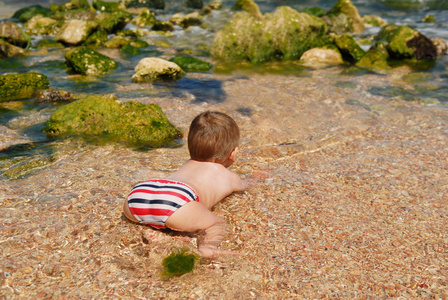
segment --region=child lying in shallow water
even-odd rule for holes
[[[132,221],[150,225],[156,228],[168,228],[178,231],[188,232],[205,231],[203,242],[199,246],[199,252],[205,257],[212,257],[219,254],[232,254],[232,252],[217,249],[223,239],[226,225],[224,220],[212,213],[210,209],[221,200],[233,192],[244,191],[247,187],[247,182],[240,179],[238,175],[226,169],[234,163],[238,152],[240,134],[238,126],[234,120],[224,113],[207,111],[198,115],[191,124],[188,136],[188,146],[191,158],[179,170],[162,180],[154,179],[140,183],[133,188],[123,206],[124,214]]]

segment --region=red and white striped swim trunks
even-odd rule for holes
[[[149,180],[138,184],[134,187],[128,196],[128,204],[130,211],[137,220],[141,223],[147,224],[158,229],[166,228],[165,223],[166,221],[174,212],[187,203],[193,201],[200,201],[191,187],[183,183],[169,180]]]

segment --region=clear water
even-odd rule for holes
[[[66,67],[62,49],[50,49],[44,55],[35,49],[36,55],[16,57],[0,60],[0,74],[35,71],[45,74],[49,78],[51,87],[64,89],[76,93],[93,93],[97,94],[114,93],[120,98],[159,97],[181,97],[185,94],[194,94],[197,102],[210,101],[217,103],[224,101],[226,96],[222,91],[222,82],[212,76],[213,72],[232,74],[237,69],[239,73],[249,77],[251,73],[278,73],[294,76],[308,76],[308,70],[292,62],[284,64],[276,63],[262,66],[232,65],[223,65],[209,72],[210,76],[201,78],[188,74],[182,79],[173,83],[157,83],[148,88],[134,88],[135,84],[131,80],[134,68],[140,59],[149,56],[161,56],[168,57],[180,52],[187,51],[208,60],[206,49],[212,44],[214,33],[225,25],[232,14],[231,8],[235,1],[223,1],[224,8],[206,17],[204,21],[209,27],[205,29],[194,27],[184,30],[178,27],[172,37],[158,35],[148,37],[156,43],[166,43],[169,47],[150,46],[142,50],[142,54],[131,56],[111,51],[111,56],[120,64],[115,71],[99,78],[89,78],[70,74]],[[0,105],[0,126],[5,126],[28,142],[0,152],[0,173],[8,166],[15,163],[20,164],[42,156],[51,156],[53,151],[48,148],[53,142],[47,141],[41,130],[44,122],[57,107],[57,105],[37,104],[24,100]],[[361,15],[378,15],[390,23],[412,26],[430,38],[441,37],[448,40],[448,0],[381,0],[353,0]],[[448,56],[444,56],[433,63],[414,66],[415,72],[421,74],[431,74],[431,76],[421,76],[413,83],[416,88],[411,91],[402,88],[380,87],[370,90],[372,94],[401,97],[408,100],[421,99],[429,99],[444,105],[448,102]],[[300,11],[305,8],[319,6],[329,11],[337,1],[323,1],[317,0],[297,1],[261,0],[256,1],[263,13],[274,11],[276,7],[287,5]],[[51,3],[60,4],[67,1],[55,0],[28,0],[24,1],[4,0],[0,2],[0,20],[8,20],[16,10],[34,4],[49,7]],[[183,1],[166,0],[166,10],[156,12],[159,20],[167,20],[175,13],[189,10],[182,6]],[[376,34],[380,28],[373,27],[357,37],[361,39]],[[436,23],[425,23],[420,21],[427,15],[435,15]],[[41,37],[33,36],[32,45],[35,46]],[[345,78],[358,75],[345,72]],[[133,29],[133,25],[129,24],[127,29]],[[24,159],[17,160],[18,156]]]

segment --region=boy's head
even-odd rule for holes
[[[223,113],[214,111],[206,111],[195,117],[190,126],[188,137],[188,146],[191,158],[191,159],[199,161],[218,162],[216,163],[226,164],[229,159],[234,160],[234,157],[229,157],[236,155],[236,151],[239,144],[240,133],[237,123],[229,116]]]

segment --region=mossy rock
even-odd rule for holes
[[[118,49],[122,48],[122,47],[130,44],[131,43],[131,39],[127,37],[123,36],[118,36],[116,35],[109,40],[104,43],[104,46],[108,48],[114,48]]]
[[[105,31],[99,30],[88,36],[84,43],[84,45],[94,47],[99,47],[103,45],[107,42],[108,36],[108,35]]]
[[[50,9],[42,7],[41,5],[34,5],[20,9],[13,14],[12,18],[17,19],[21,22],[24,23],[31,19],[33,17],[37,15],[40,15],[44,17],[50,17],[53,13]]]
[[[41,15],[36,15],[27,22],[24,25],[25,32],[30,35],[54,35],[60,29],[58,26],[59,22],[56,20],[48,17],[44,17]]]
[[[31,39],[29,35],[24,32],[15,22],[10,21],[6,22],[0,23],[0,39],[2,39],[11,44],[18,47],[25,48],[25,49],[29,47],[31,43]]]
[[[166,31],[170,32],[174,31],[174,27],[172,23],[167,21],[156,21],[152,27],[152,30],[157,31],[167,32]]]
[[[113,70],[117,67],[117,63],[112,59],[92,49],[82,46],[66,51],[64,56],[66,60],[67,65],[73,69],[77,73],[85,75],[103,75]]]
[[[337,46],[343,56],[344,60],[348,61],[349,62],[356,62],[364,56],[366,52],[361,48],[352,36],[348,34],[345,34],[341,36],[336,36],[334,40],[335,45]]]
[[[63,11],[67,11],[79,9],[87,10],[91,9],[91,7],[87,0],[72,0],[70,1],[60,5],[53,4],[52,3],[50,8],[53,13],[55,13]]]
[[[202,9],[203,7],[203,1],[201,0],[186,0],[186,6],[190,8],[197,9]]]
[[[0,39],[0,59],[6,58],[8,57],[12,57],[17,55],[21,55],[25,53],[25,51],[23,48],[15,46],[7,42],[2,39]]]
[[[407,26],[399,26],[392,24],[384,27],[382,29],[377,35],[376,39],[385,43],[388,51],[391,56],[398,59],[406,59],[408,58],[420,60],[425,59],[437,59],[437,48],[431,40],[417,31]]]
[[[111,12],[120,10],[124,10],[127,8],[126,7],[121,1],[115,2],[108,2],[100,0],[93,0],[92,5],[96,10],[103,12]]]
[[[435,15],[428,15],[424,17],[421,21],[427,23],[435,23],[436,21],[435,17],[433,16]]]
[[[262,15],[260,11],[259,7],[254,0],[237,0],[232,9],[235,10],[241,10],[245,11],[255,18],[260,19],[262,18]]]
[[[159,106],[154,104],[148,105],[133,101],[122,103],[115,98],[100,96],[89,96],[61,107],[50,118],[45,125],[44,132],[50,137],[81,136],[88,138],[96,137],[108,141],[123,142],[134,145],[153,147],[158,147],[170,144],[182,136],[182,132],[171,124]]]
[[[37,170],[50,165],[56,158],[49,156],[36,156],[38,157],[27,158],[29,159],[20,158],[14,161],[13,162],[12,166],[9,166],[8,169],[1,173],[1,176],[5,177],[10,180],[22,178],[27,175]]]
[[[95,20],[98,24],[98,29],[104,31],[108,33],[114,33],[124,28],[133,18],[131,14],[127,12],[123,11],[118,11],[114,12],[104,12],[98,15]]]
[[[322,16],[326,15],[327,12],[323,9],[320,7],[311,7],[309,8],[305,8],[301,11],[304,13],[318,17],[322,17]]]
[[[370,48],[366,53],[356,64],[357,67],[378,73],[387,73],[391,68],[388,63],[389,55],[387,50],[383,43],[379,42]]]
[[[156,19],[155,15],[150,9],[146,8],[144,8],[138,15],[138,16],[132,19],[131,22],[134,25],[142,28],[145,27],[149,27],[154,25],[156,21]]]
[[[341,34],[342,33],[350,32],[353,33],[363,33],[365,30],[365,26],[363,21],[355,5],[349,0],[339,0],[323,19],[328,23],[329,31]]]
[[[169,61],[176,63],[179,66],[185,71],[205,72],[209,71],[212,67],[212,64],[194,57],[185,55],[181,55],[183,56],[177,56],[170,59]]]
[[[216,34],[211,51],[213,57],[226,62],[247,60],[253,63],[259,63],[267,61],[274,58],[282,60],[292,60],[297,59],[306,51],[312,48],[323,46],[328,43],[328,39],[326,35],[327,27],[322,19],[304,13],[300,13],[289,7],[283,6],[278,8],[272,13],[268,13],[260,20],[253,17],[247,12],[237,12],[229,23],[224,28]]]
[[[0,101],[7,101],[31,98],[36,91],[40,89],[46,89],[50,86],[48,78],[44,75],[39,73],[29,72],[31,73],[16,74],[0,75]]]
[[[144,7],[149,8],[162,9],[162,11],[165,7],[165,1],[163,0],[148,0],[144,1],[138,0],[125,0],[125,4],[127,8],[137,8]]]
[[[368,27],[382,27],[388,25],[388,22],[380,17],[378,16],[377,16],[366,15],[362,17],[362,19],[367,28]]]

